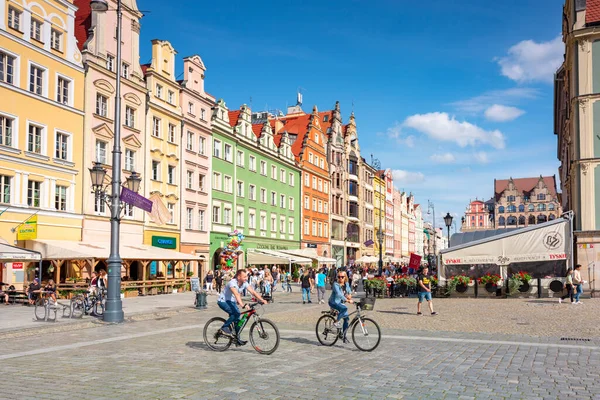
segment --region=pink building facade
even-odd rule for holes
[[[484,201],[476,199],[476,200],[470,202],[465,211],[462,223],[461,231],[487,230],[493,228],[493,221],[490,220],[490,216],[488,208]]]
[[[385,200],[385,237],[386,235],[385,255],[389,257],[394,257],[394,211],[393,194],[394,190],[393,179],[391,169],[386,169],[384,173],[385,182],[386,186]]]
[[[416,224],[414,208],[415,208],[414,197],[411,193],[407,198],[407,210],[409,218],[408,219],[408,253],[416,253]]]
[[[403,196],[398,190],[394,189],[393,192],[393,202],[394,224],[394,242],[393,257],[399,259],[402,257],[402,202]]]

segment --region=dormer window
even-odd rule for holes
[[[323,122],[328,122],[329,120],[329,115],[325,115],[323,118]]]

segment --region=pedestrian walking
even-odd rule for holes
[[[212,292],[213,288],[213,284],[214,276],[212,270],[209,270],[205,278],[206,290],[208,293]]]
[[[316,283],[318,298],[318,303],[320,304],[325,303],[325,299],[324,301],[326,290],[325,286],[326,278],[325,270],[323,269],[322,268],[316,276]]]
[[[291,293],[292,292],[292,288],[291,284],[292,278],[290,273],[288,270],[285,275],[285,281],[287,289],[287,292]]]
[[[422,316],[421,307],[423,300],[427,300],[431,315],[438,315],[433,309],[431,291],[431,281],[428,274],[429,270],[427,266],[424,266],[421,271],[418,275],[418,296],[417,315]]]
[[[216,287],[216,291],[220,294],[222,289],[223,279],[222,271],[218,270],[217,270],[215,274],[215,278],[214,279]]]
[[[561,302],[568,297],[570,298],[572,304],[574,301],[573,280],[573,269],[569,267],[565,276],[566,278],[566,283],[565,285],[567,290],[567,294],[563,296],[559,297],[559,303],[563,303]]]
[[[303,304],[306,304],[306,302],[311,303],[311,299],[310,295],[311,287],[313,286],[313,282],[309,274],[309,270],[305,269],[303,274],[301,278],[301,282],[302,294]]]
[[[577,264],[573,272],[573,285],[574,283],[576,289],[574,297],[575,302],[573,303],[576,304],[583,304],[580,300],[581,293],[582,295],[583,293],[583,285],[585,282],[582,278],[580,268],[581,270],[581,265]]]

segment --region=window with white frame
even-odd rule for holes
[[[318,200],[318,212],[323,212],[323,202],[320,200]]]
[[[323,236],[322,225],[322,224],[320,221],[318,224],[318,236],[321,237]]]
[[[328,213],[328,202],[324,202],[323,206],[324,208],[324,213]]]
[[[13,7],[9,6],[8,9],[9,13],[8,14],[8,26],[13,29],[21,31],[21,26],[22,12],[19,10]]]
[[[329,188],[329,186],[327,182],[324,182],[324,186],[323,189],[324,193],[328,194]]]
[[[161,121],[159,118],[155,117],[153,117],[152,120],[153,120],[152,131],[152,136],[156,137],[160,137],[160,131]]]
[[[249,170],[253,172],[256,172],[256,159],[254,156],[250,155],[249,158]]]
[[[189,131],[187,131],[186,148],[187,150],[192,151],[193,151],[194,141],[194,136],[193,132]]]
[[[224,191],[228,193],[232,193],[232,178],[229,176],[224,176]]]
[[[187,170],[189,171],[186,171],[187,176],[186,183],[186,188],[189,189],[193,189],[193,183],[194,175],[193,171]]]
[[[273,191],[271,193],[271,204],[272,206],[276,206],[277,202],[276,201],[277,193]]]
[[[312,236],[317,236],[317,224],[314,220],[312,223]]]
[[[292,187],[294,187],[295,184],[294,179],[294,175],[293,173],[289,173],[289,185]]]
[[[228,144],[225,144],[224,147],[224,159],[229,162],[232,162],[232,146]]]
[[[243,211],[238,210],[236,214],[236,226],[239,227],[243,227],[244,225],[244,218]]]
[[[198,228],[200,231],[204,231],[205,229],[205,211],[203,210],[199,210],[198,213]]]
[[[163,88],[160,84],[156,84],[155,87],[155,93],[156,97],[161,98],[162,98]]]
[[[294,209],[294,198],[290,196],[288,199],[289,206],[288,204],[288,206],[289,210],[293,211]]]
[[[194,103],[190,102],[188,102],[188,113],[192,115],[195,115],[195,107]]]
[[[289,234],[293,234],[294,232],[294,221],[290,219],[289,221],[288,219],[288,232]]]
[[[103,199],[99,196],[95,196],[94,209],[95,212],[98,213],[104,214],[106,211],[105,207],[106,205]]]
[[[30,65],[29,82],[29,91],[36,94],[41,95],[43,94],[44,76],[45,70],[39,67],[34,65]]]
[[[238,150],[237,153],[237,165],[240,167],[244,167],[244,154],[243,152]]]
[[[251,211],[249,214],[249,228],[251,229],[255,229],[256,227],[256,220],[254,212]]]
[[[221,158],[221,151],[222,149],[220,140],[214,139],[213,142],[213,156],[217,158]]]
[[[280,208],[281,208],[285,209],[286,207],[286,196],[282,194],[280,196]]]
[[[113,55],[107,54],[106,63],[106,69],[110,71],[114,72],[115,68],[115,58]]]
[[[170,216],[170,220],[168,222],[169,224],[173,224],[175,220],[175,204],[173,203],[167,203],[167,208],[169,212]]]
[[[176,167],[172,165],[168,165],[168,184],[176,184]]]
[[[317,188],[317,179],[314,175],[312,178],[312,188],[316,190]]]
[[[215,223],[220,223],[220,206],[213,206],[212,213],[212,222]]]
[[[237,196],[240,197],[244,197],[244,183],[241,181],[237,181]]]
[[[326,223],[324,224],[323,235],[325,237],[329,237],[328,228],[328,224]]]
[[[69,189],[65,186],[56,185],[55,190],[55,199],[54,205],[56,210],[61,211],[66,211],[67,207],[67,189]]]
[[[96,97],[96,109],[95,113],[100,116],[105,117],[107,117],[108,112],[107,107],[108,109],[108,98],[105,96],[97,92]]]
[[[309,196],[305,196],[304,199],[304,208],[308,210],[310,209],[310,200]]]
[[[231,223],[231,209],[225,207],[223,210],[223,224],[230,225]]]
[[[306,187],[309,187],[310,185],[310,177],[308,173],[305,173],[304,176],[304,183]]]
[[[107,164],[107,142],[106,142],[100,140],[96,140],[95,149],[96,157],[96,162],[103,164]]]
[[[271,167],[271,178],[277,180],[277,167],[273,165]]]
[[[308,160],[310,164],[313,164],[313,155],[314,154],[310,153],[309,154]]]
[[[66,133],[57,132],[56,136],[55,151],[55,159],[68,160],[69,135],[65,134]]]
[[[199,140],[198,153],[202,155],[206,154],[205,153],[205,138],[201,136],[200,135]]]
[[[317,200],[313,198],[312,201],[313,211],[315,211],[316,213],[317,209]]]
[[[127,148],[125,150],[125,170],[130,171],[134,171],[135,167],[135,151]]]
[[[266,198],[266,189],[262,188],[260,190],[260,199],[262,203],[266,203],[267,199]]]
[[[266,231],[267,229],[266,217],[265,215],[261,215],[260,218],[260,229]]]
[[[41,182],[29,180],[28,182],[27,197],[27,205],[31,207],[40,207]]]
[[[131,205],[127,203],[124,203],[124,217],[133,217],[134,206]]]
[[[256,186],[251,184],[250,186],[249,184],[249,199],[252,200],[256,200]]]
[[[280,172],[280,180],[282,183],[286,183],[286,171],[283,169],[281,169]]]
[[[285,218],[281,218],[279,222],[279,229],[280,233],[285,233]]]
[[[128,64],[123,62],[122,64],[121,71],[121,75],[123,78],[128,79],[129,75],[129,66]]]
[[[134,128],[135,126],[135,111],[132,107],[126,106],[125,120],[125,124],[127,127]]]
[[[11,177],[6,175],[0,175],[0,203],[7,204],[11,203]]]
[[[272,215],[271,216],[271,230],[272,232],[276,232],[277,228],[277,220],[276,216]]]
[[[317,144],[319,143],[319,137],[318,133],[315,133],[314,139]]]
[[[213,172],[213,180],[212,185],[213,189],[218,190],[222,190],[221,174],[217,172]]]
[[[15,70],[16,62],[16,58],[4,52],[0,51],[0,81],[10,84],[14,83]]]
[[[318,179],[318,189],[321,193],[323,190],[323,183],[322,179]]]
[[[31,153],[35,153],[40,154],[42,153],[42,148],[43,128],[42,127],[30,124],[28,128],[27,151]]]
[[[206,118],[206,111],[205,109],[201,109],[201,120],[203,120],[203,122]]]
[[[62,77],[58,77],[57,88],[57,102],[67,105],[69,104],[69,90],[71,82],[71,81],[67,79]]]
[[[168,126],[168,142],[172,143],[176,143],[176,126],[173,124],[169,123]]]
[[[42,30],[43,22],[35,18],[31,18],[30,29],[30,36],[31,38],[36,40],[42,42]]]
[[[51,48],[57,51],[62,51],[62,39],[63,33],[59,31],[56,29],[52,28],[51,31]]]
[[[156,181],[160,181],[160,162],[158,161],[153,160],[152,163],[152,180]]]
[[[261,175],[267,176],[267,165],[265,161],[261,161],[260,164],[260,171]]]
[[[0,116],[0,145],[5,145],[3,146],[11,147],[13,143],[13,131],[14,119],[1,115]]]
[[[170,90],[169,90],[167,94],[167,100],[169,104],[174,105],[174,92]]]
[[[193,229],[193,209],[188,207],[187,209],[186,207],[186,225],[187,229]]]
[[[199,190],[203,192],[205,192],[205,175],[203,174],[199,174],[199,178],[198,182]]]
[[[322,157],[319,161],[319,165],[321,169],[324,169],[324,160]]]

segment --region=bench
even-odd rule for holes
[[[28,295],[23,291],[7,291],[6,293],[8,294],[9,298],[9,303],[15,304],[19,302],[23,304],[27,304],[28,302]]]

